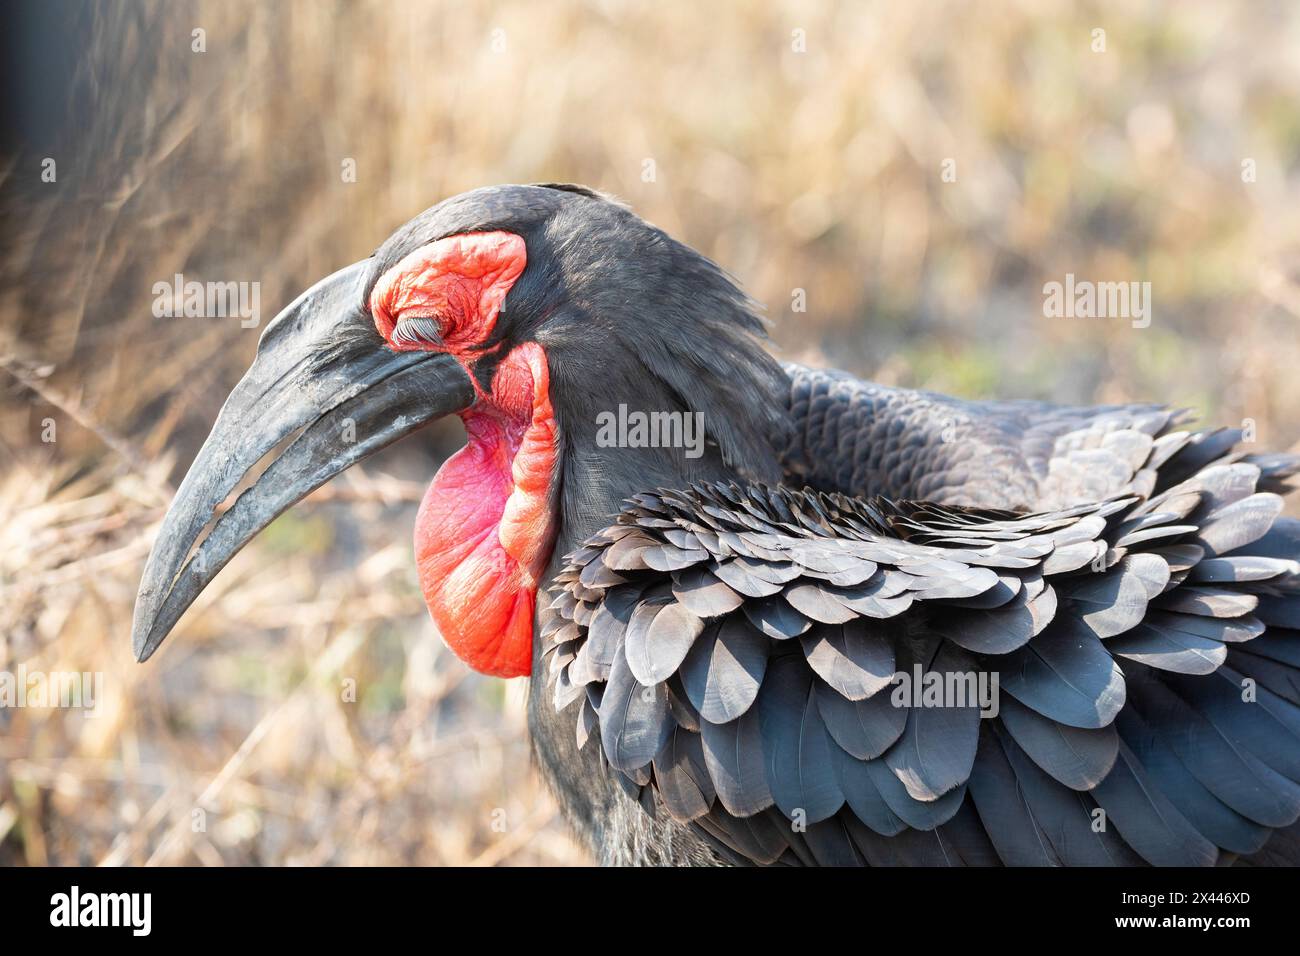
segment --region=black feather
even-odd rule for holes
[[[649,688],[636,681],[624,656],[620,654],[616,658],[603,694],[599,712],[602,748],[610,764],[617,770],[630,771],[645,767],[661,749],[674,725],[669,716],[666,689],[662,683]]]
[[[773,799],[767,780],[759,721],[756,711],[751,709],[738,719],[725,724],[704,723],[700,730],[706,766],[719,799],[730,814],[739,817],[750,816],[772,805]]]
[[[656,606],[652,604],[642,605],[633,615],[626,633],[624,651],[633,675],[639,683],[649,686],[664,681],[676,671],[704,628],[704,621],[675,601]]]
[[[1067,591],[1067,601],[1097,637],[1106,638],[1122,633],[1140,623],[1147,609],[1148,593],[1145,579],[1130,565],[1129,558],[1105,573],[1084,578]]]
[[[967,705],[958,706],[945,695],[944,706],[909,707],[907,723],[900,738],[884,755],[884,761],[914,800],[933,801],[965,783],[976,754],[980,721],[978,700],[973,687],[964,688]],[[921,662],[925,671],[947,681],[967,679],[973,684],[976,678],[974,662],[964,652],[949,644],[941,643],[933,659]]]
[[[886,688],[893,678],[895,661],[893,649],[887,637],[864,620],[840,625],[816,625],[800,639],[809,665],[834,691],[851,700],[862,700]]]
[[[1083,791],[1090,790],[1103,779],[1113,766],[1117,752],[1118,738],[1113,725],[1092,729],[1082,729],[1058,723],[1008,697],[1001,699],[1000,718],[1007,732],[1034,762],[1057,781],[1074,790]]]
[[[838,745],[858,759],[866,760],[879,756],[900,738],[907,723],[908,708],[894,705],[892,692],[882,691],[864,700],[854,701],[847,699],[826,685],[818,684],[816,690],[818,707],[829,733]]]
[[[1126,701],[1123,675],[1094,632],[1080,618],[1060,617],[1029,644],[998,662],[1000,669],[1000,686],[1021,702],[1048,718],[1070,726],[1088,729],[1107,726]]]
[[[1217,860],[1217,848],[1197,831],[1153,783],[1129,748],[1121,741],[1116,762],[1109,775],[1093,791],[1098,803],[1106,812],[1107,825],[1113,825],[1131,847],[1149,863],[1159,866],[1212,866]]]
[[[826,819],[837,812],[843,801],[831,762],[831,743],[816,704],[811,673],[802,657],[783,654],[770,661],[757,704],[769,788],[778,807],[789,817],[809,824]]]
[[[715,576],[708,567],[697,566],[678,573],[674,578],[672,592],[680,604],[697,616],[703,618],[719,617],[736,610],[745,598]]]
[[[1237,853],[1253,853],[1261,847],[1272,831],[1249,820],[1234,811],[1207,790],[1187,769],[1171,748],[1149,728],[1133,707],[1123,710],[1116,721],[1125,742],[1159,789],[1200,833],[1223,849]]]
[[[673,818],[682,822],[692,820],[708,812],[716,796],[716,792],[706,766],[700,735],[678,727],[669,736],[663,747],[654,759],[653,766],[656,785],[666,808]]]
[[[810,629],[812,622],[790,606],[784,598],[779,596],[748,601],[742,607],[744,615],[759,632],[772,639],[781,640],[797,637]]]
[[[681,676],[686,695],[705,721],[716,724],[725,724],[746,713],[757,696],[765,674],[768,658],[770,642],[751,628],[742,617],[732,616],[718,626],[712,627],[701,636],[683,662]]]

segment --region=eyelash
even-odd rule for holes
[[[391,337],[395,344],[430,345],[441,345],[442,341],[439,321],[434,317],[410,317],[399,319],[393,330]]]

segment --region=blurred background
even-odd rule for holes
[[[9,4],[4,42],[5,141],[0,176],[0,670],[103,672],[105,693],[95,718],[71,709],[0,708],[0,864],[585,864],[530,764],[523,722],[524,683],[479,678],[442,647],[418,595],[410,540],[416,502],[441,459],[460,443],[457,422],[418,434],[335,481],[277,522],[222,573],[149,665],[134,664],[128,639],[135,588],[161,512],[261,334],[232,318],[154,318],[153,283],[186,280],[260,282],[262,324],[316,279],[369,254],[397,225],[444,197],[491,182],[572,181],[603,189],[722,264],[766,307],[780,355],[897,383],[976,397],[1036,397],[1068,402],[1167,400],[1220,424],[1253,423],[1261,446],[1296,450],[1300,426],[1300,6],[1290,2],[714,3],[534,2],[35,2]],[[1043,285],[1070,274],[1095,281],[1150,281],[1153,320],[1044,318]]]

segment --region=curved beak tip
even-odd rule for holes
[[[144,622],[143,626],[139,625],[133,626],[132,639],[132,650],[137,662],[142,663],[148,660],[162,641],[150,641],[150,622]]]
[[[159,633],[155,633],[160,615],[160,609],[157,597],[158,589],[153,586],[152,579],[154,575],[153,566],[156,562],[152,552],[149,561],[142,575],[141,584],[137,597],[133,615],[131,638],[132,651],[137,662],[142,663],[148,660],[163,642],[170,629],[166,629]],[[161,542],[161,532],[159,538],[155,543],[153,551],[158,553]]]
[[[139,662],[149,659],[215,574],[273,519],[341,471],[430,422],[468,407],[476,397],[470,378],[452,357],[432,352],[391,352],[375,335],[368,316],[357,309],[365,263],[338,272],[305,293],[266,328],[253,365],[232,392],[166,513],[142,575],[132,626],[132,651]],[[219,517],[218,509],[256,466],[285,441],[285,446]]]

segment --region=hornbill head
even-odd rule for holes
[[[619,205],[579,186],[492,186],[445,200],[401,227],[367,260],[342,269],[305,292],[265,328],[252,366],[233,391],[174,498],[145,568],[135,610],[132,645],[140,661],[151,656],[195,598],[237,551],[281,513],[345,468],[438,418],[457,413],[464,421],[468,444],[443,464],[420,506],[414,547],[421,586],[435,624],[450,647],[473,668],[505,678],[531,673],[536,595],[559,538],[567,548],[598,527],[625,495],[661,484],[736,475],[771,480],[785,418],[781,397],[785,375],[757,341],[764,329],[750,302],[715,265]],[[645,448],[638,454],[605,452],[597,438],[598,412],[620,408],[701,414],[707,437],[703,454],[686,457],[680,448]],[[225,511],[218,509],[265,459],[269,462]]]

